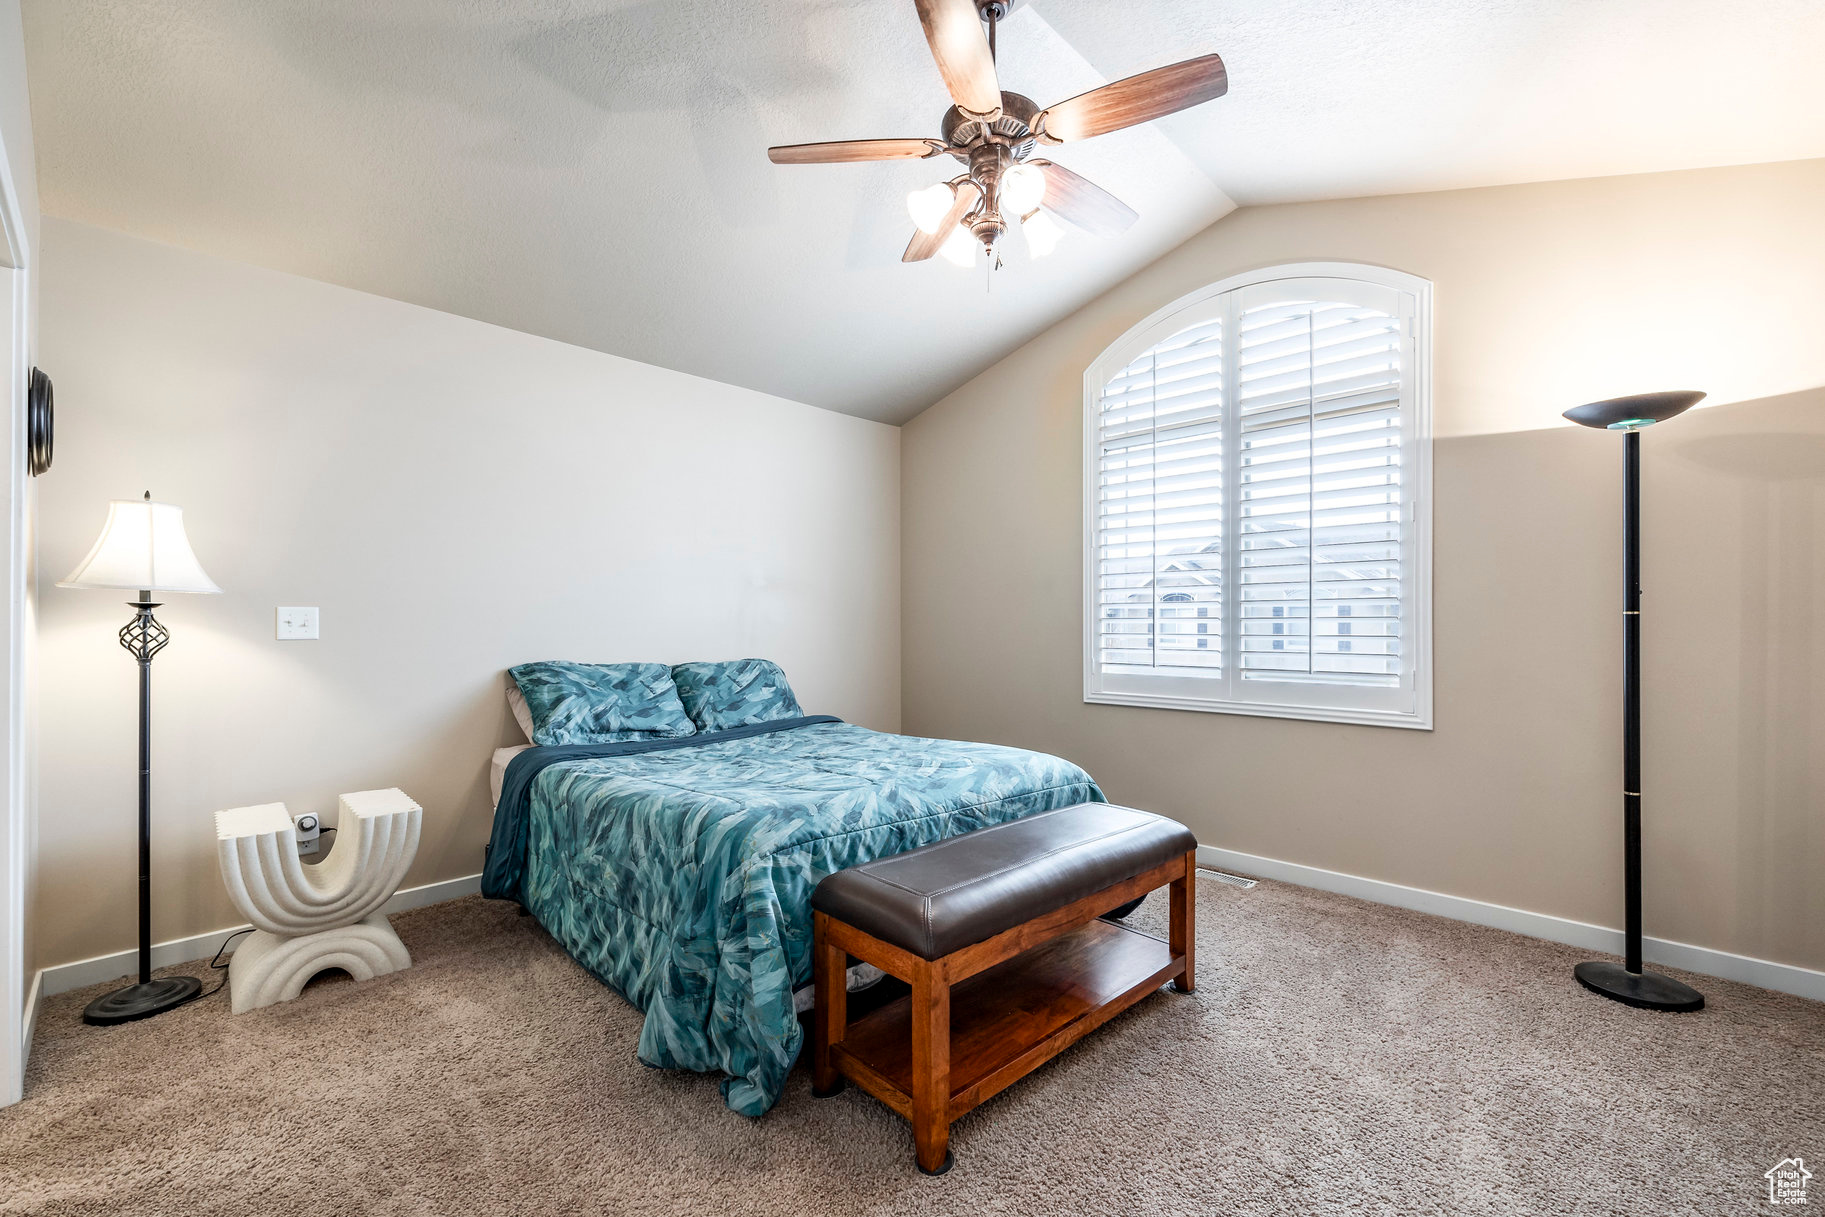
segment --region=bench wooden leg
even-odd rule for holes
[[[832,1062],[831,1047],[845,1038],[847,1027],[846,951],[829,943],[827,932],[828,916],[816,911],[814,918],[813,1094],[817,1097],[828,1097],[843,1090],[843,1080]]]
[[[912,1035],[913,1127],[918,1168],[926,1174],[942,1174],[950,1168],[951,1158],[948,1148],[950,1088],[950,989],[947,978],[940,970],[923,961],[915,970],[911,995]]]
[[[1194,962],[1195,958],[1195,889],[1196,853],[1186,853],[1184,873],[1170,884],[1170,913],[1169,946],[1174,957],[1184,956],[1184,972],[1172,982],[1175,990],[1185,993],[1195,992]]]

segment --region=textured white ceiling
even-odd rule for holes
[[[1825,156],[1825,3],[1817,0],[1233,0],[1223,2],[1037,0],[1052,27],[1112,79],[1153,65],[1156,58],[1213,46],[1225,58],[1231,89],[1226,99],[1164,120],[1159,126],[1241,205],[1625,174]]]
[[[1057,159],[1119,192],[1143,218],[1118,240],[1072,234],[1052,257],[984,277],[939,260],[905,267],[906,192],[957,173],[955,161],[779,167],[764,155],[769,144],[870,136],[935,136],[947,102],[910,0],[668,0],[623,4],[519,0],[259,1],[50,0],[26,5],[29,74],[46,212],[345,285],[866,417],[900,422],[1058,318],[1225,214],[1233,204],[1157,130],[1139,129],[1096,141]],[[1056,101],[1102,81],[1030,8],[1003,27],[1004,86]]]
[[[908,0],[26,0],[28,67],[45,212],[354,287],[866,417],[898,422],[1243,201],[1311,198],[1825,155],[1825,3],[1820,0],[1333,0],[1300,4],[1190,0],[1032,0],[1001,31],[1002,84],[1047,104],[1109,79],[1215,49],[1226,57],[1232,94],[1198,111],[1057,151],[1055,158],[1117,192],[1143,219],[1118,239],[1073,234],[1049,260],[1014,259],[992,283],[941,261],[903,267],[906,192],[954,172],[954,162],[778,167],[764,158],[769,143],[935,133],[946,102]]]

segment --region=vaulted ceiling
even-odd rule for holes
[[[765,159],[770,143],[935,133],[947,101],[908,0],[26,0],[28,64],[44,211],[177,245],[325,280],[861,416],[900,422],[1053,322],[1242,204],[1825,156],[1825,4],[1807,0],[1327,0],[1298,4],[1149,0],[1030,0],[1002,25],[1002,85],[1046,104],[1124,75],[1215,49],[1230,67],[1231,96],[1163,122],[1056,150],[1054,157],[1125,198],[1143,218],[1121,238],[1072,234],[1050,258],[1030,262],[1017,249],[993,280],[940,261],[905,267],[906,193],[956,171],[927,162],[779,167]]]

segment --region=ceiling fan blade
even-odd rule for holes
[[[775,164],[797,164],[876,161],[899,159],[917,159],[937,155],[944,147],[936,141],[925,139],[866,139],[778,146],[768,148],[769,159]]]
[[[974,0],[914,0],[931,50],[948,91],[958,107],[976,114],[986,114],[1001,109],[1001,94],[994,59],[983,28],[982,20]]]
[[[1048,160],[1036,159],[1028,163],[1040,168],[1045,176],[1046,188],[1040,205],[1092,235],[1111,236],[1123,232],[1138,219],[1138,213],[1110,193],[1069,169]]]
[[[927,233],[921,229],[916,230],[903,255],[903,262],[917,262],[933,257],[951,237],[964,217],[976,204],[980,197],[980,190],[972,181],[966,180],[957,186],[953,205],[934,233]]]
[[[1227,92],[1227,72],[1218,54],[1211,54],[1135,75],[1092,90],[1050,107],[1035,119],[1043,140],[1051,144],[1083,139],[1153,120],[1222,96]]]

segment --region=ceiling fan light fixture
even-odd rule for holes
[[[1023,216],[1020,227],[1031,256],[1035,258],[1044,257],[1053,251],[1065,234],[1065,230],[1048,213],[1037,209]]]
[[[1049,254],[1062,232],[1054,221],[1062,221],[1095,236],[1115,236],[1134,224],[1138,214],[1113,195],[1050,159],[1026,160],[1036,148],[1092,138],[1159,119],[1225,95],[1228,72],[1219,55],[1208,54],[1113,81],[1045,108],[1001,87],[997,69],[996,28],[1021,0],[914,0],[929,49],[952,102],[939,122],[940,137],[852,139],[769,147],[769,160],[781,165],[876,162],[948,156],[967,168],[964,176],[908,194],[907,207],[917,227],[900,258],[906,265],[925,261],[939,254],[960,265],[1001,265],[999,246],[1014,216],[1039,219],[1028,241],[1030,257]]]
[[[1006,214],[1025,215],[1040,205],[1046,190],[1045,174],[1037,167],[1025,164],[1018,164],[1009,169],[1002,177],[999,190],[1000,209]]]
[[[926,234],[935,234],[953,205],[955,193],[949,183],[941,182],[923,189],[910,192],[907,197],[907,208],[916,226]]]
[[[940,249],[940,255],[954,264],[967,269],[975,266],[979,246],[974,234],[960,223]]]

